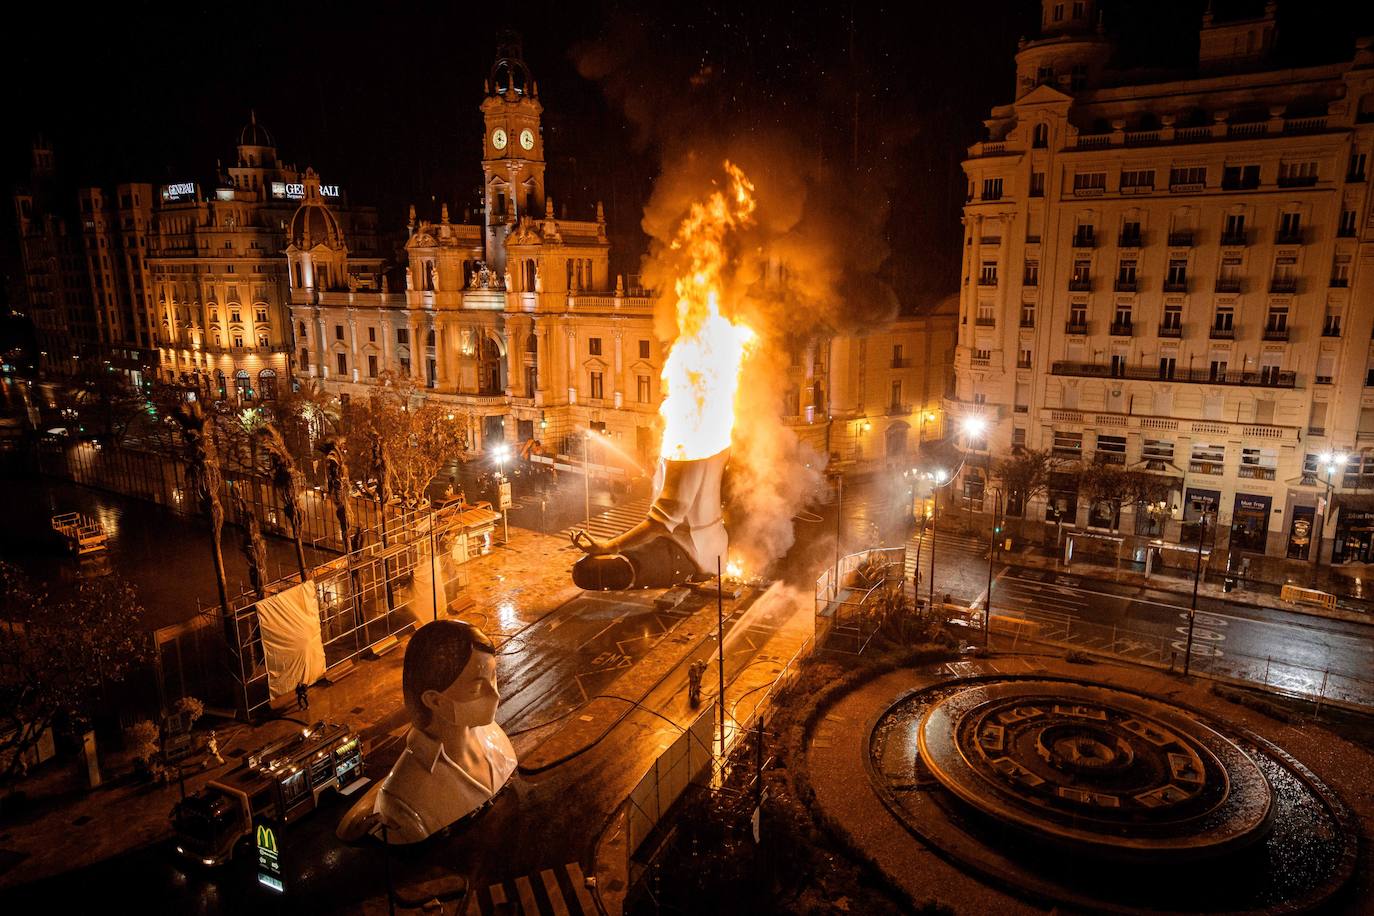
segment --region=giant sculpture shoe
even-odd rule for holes
[[[573,581],[578,587],[589,590],[618,590],[634,588],[664,588],[716,574],[718,562],[723,564],[729,544],[721,512],[721,479],[729,453],[728,448],[708,458],[688,461],[667,460],[662,465],[662,480],[646,518],[630,530],[604,543],[579,530],[572,535],[572,542],[587,554],[573,565]]]

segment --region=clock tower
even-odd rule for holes
[[[486,96],[481,107],[484,118],[483,156],[485,233],[484,240],[488,265],[500,276],[506,270],[505,243],[507,236],[519,219],[527,214],[534,218],[542,217],[545,207],[543,142],[540,124],[542,107],[538,99],[538,87],[522,57],[519,38],[507,35],[499,45],[496,59],[486,83]]]

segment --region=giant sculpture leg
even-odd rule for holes
[[[573,566],[573,581],[581,588],[603,590],[634,588],[666,587],[715,573],[718,561],[723,563],[729,545],[721,513],[721,479],[728,456],[728,449],[708,458],[690,461],[666,461],[663,480],[646,518],[629,531],[609,541],[600,543],[579,531],[572,540],[588,554]]]

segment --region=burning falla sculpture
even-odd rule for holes
[[[586,553],[573,567],[573,580],[580,588],[601,590],[664,587],[714,575],[724,562],[728,540],[721,513],[721,478],[729,454],[735,418],[735,401],[743,361],[756,340],[752,329],[721,314],[719,300],[727,264],[727,236],[750,222],[756,205],[751,183],[737,167],[726,162],[727,183],[704,200],[694,203],[665,252],[676,270],[676,321],[678,334],[665,361],[662,376],[664,399],[659,409],[665,425],[655,498],[646,518],[628,532],[602,543],[579,530],[572,542]]]
[[[723,565],[729,543],[721,512],[721,478],[728,456],[728,449],[706,458],[693,460],[665,460],[660,464],[661,480],[646,518],[633,528],[610,541],[599,542],[581,530],[573,534],[573,542],[586,553],[573,567],[573,582],[580,588],[594,590],[666,587],[715,574],[718,562]]]

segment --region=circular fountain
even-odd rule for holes
[[[1265,739],[1156,698],[1083,680],[1045,676],[996,676],[947,682],[912,692],[888,707],[870,732],[869,776],[876,793],[910,831],[989,884],[1019,895],[1099,911],[1286,912],[1309,908],[1335,892],[1350,874],[1358,842],[1352,814],[1333,792],[1297,761]]]

